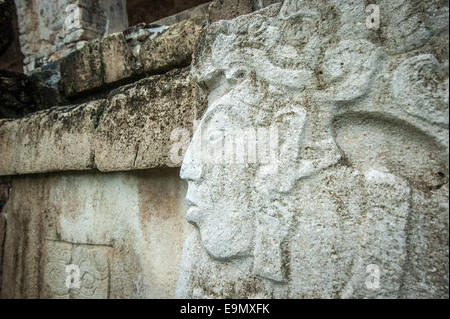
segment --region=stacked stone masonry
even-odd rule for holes
[[[0,298],[449,298],[449,177],[448,3],[444,1],[376,1],[376,9],[364,1],[309,1],[215,0],[169,17],[128,27],[126,1],[113,1],[111,10],[104,10],[106,1],[61,0],[50,2],[16,0],[26,75],[0,72],[0,113],[0,161]],[[250,134],[276,127],[276,165],[250,161]],[[229,159],[221,163],[196,162],[201,147]],[[79,288],[67,284],[67,266],[77,266],[81,280]],[[227,133],[233,138],[234,148],[223,150],[220,136]],[[241,137],[249,148],[237,148]],[[370,19],[378,9],[380,21]],[[16,105],[13,113],[5,104]]]

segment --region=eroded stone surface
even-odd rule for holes
[[[46,248],[45,269],[43,280],[47,290],[46,294],[48,298],[68,299],[107,299],[110,293],[110,272],[112,252],[113,248],[108,246],[98,245],[83,245],[57,241],[49,241]],[[69,272],[65,272],[68,265],[75,265],[79,266],[79,273],[76,275],[79,280],[79,286],[75,287],[71,287],[66,284]]]
[[[107,99],[72,106],[60,107],[38,112],[23,118],[14,120],[0,120],[0,175],[8,175],[62,171],[99,169],[103,172],[162,167],[180,167],[182,159],[174,161],[171,155],[171,150],[178,137],[171,134],[177,129],[187,133],[188,140],[197,109],[201,104],[197,92],[197,88],[188,77],[189,69],[180,69],[163,75],[153,76],[114,90]],[[185,151],[186,147],[179,149]]]
[[[66,58],[61,60],[61,83],[66,95],[73,96],[82,92],[102,87],[104,83],[104,64],[102,58],[101,45],[99,41],[95,41],[86,45],[82,48],[72,53]]]
[[[88,43],[64,57],[33,72],[33,76],[40,79],[46,85],[63,93],[61,100],[72,99],[107,90],[112,87],[131,82],[148,75],[163,73],[174,69],[188,66],[191,61],[191,57],[195,43],[206,19],[206,15],[199,15],[170,26],[160,26],[143,24],[129,28],[123,32],[119,32]]]
[[[13,178],[8,217],[7,237],[4,247],[3,279],[1,293],[2,298],[174,298],[183,242],[192,229],[184,220],[186,184],[178,178],[179,169],[165,169],[123,173],[81,173],[32,176],[18,176]],[[80,288],[66,286],[66,281],[69,274],[66,270],[67,265],[77,265],[80,270]]]
[[[322,1],[309,2],[290,0],[252,14],[212,24],[201,35],[195,51],[192,76],[208,95],[208,106],[189,146],[181,171],[181,177],[188,181],[187,203],[191,206],[187,213],[187,220],[199,229],[185,243],[177,293],[177,297],[324,298],[396,298],[401,297],[448,298],[449,263],[448,184],[448,58],[445,54],[448,41],[448,5],[438,1],[428,4],[427,10],[419,0],[396,3],[401,9],[392,10],[392,1],[378,1],[382,23],[377,31],[366,26],[366,1]],[[234,137],[247,128],[266,128],[276,126],[276,160],[268,164],[254,160],[249,150],[251,135],[246,135],[245,148],[239,148]],[[205,160],[200,151],[225,156],[217,162]],[[224,150],[227,141],[224,132],[231,132],[234,144]],[[419,24],[412,23],[418,14],[422,17]],[[267,143],[258,136],[255,142]]]
[[[143,43],[140,53],[140,57],[146,72],[159,73],[167,71],[174,68],[188,66],[191,61],[191,57],[194,46],[203,25],[206,21],[206,15],[200,15],[171,26],[159,36],[153,39],[150,39]]]
[[[75,106],[59,107],[51,110],[41,111],[17,120],[0,120],[0,147],[2,155],[0,159],[0,175],[9,175],[66,170],[84,170],[93,168],[93,159],[94,153],[93,142],[94,132],[104,101],[101,100]]]
[[[175,129],[191,129],[193,120],[196,102],[195,88],[187,77],[189,69],[175,72],[171,75],[157,76],[145,79],[116,91],[109,97],[110,102],[104,111],[96,131],[95,146],[95,166],[102,171],[129,170],[139,168],[166,167],[176,167],[182,164],[171,161],[170,152],[172,146],[171,135]]]
[[[117,33],[104,38],[100,41],[91,42],[83,47],[83,48],[72,53],[61,61],[61,84],[67,96],[73,96],[87,91],[98,90],[108,84],[116,82],[137,75],[140,64],[125,40],[123,33]]]

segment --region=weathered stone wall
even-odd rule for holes
[[[125,0],[106,1],[102,0],[87,1],[83,0],[64,0],[52,1],[36,0],[30,1],[16,0],[17,14],[18,14],[21,49],[25,57],[24,66],[25,72],[29,72],[43,65],[56,60],[74,50],[83,46],[87,41],[99,38],[106,34],[124,30],[128,25]]]
[[[239,1],[231,0],[225,2],[217,0],[210,3],[204,0],[182,1],[153,1],[97,0],[93,1],[77,0],[64,0],[52,1],[36,0],[30,1],[16,0],[21,46],[21,50],[24,55],[24,71],[28,73],[42,66],[55,61],[84,46],[89,41],[101,38],[105,35],[123,31],[130,25],[148,25],[152,23],[156,25],[171,25],[201,15],[207,15],[212,22],[222,19],[227,19],[262,8],[279,1],[275,0],[260,1],[252,0]],[[185,33],[190,36],[190,32]]]
[[[448,113],[448,3],[436,0],[425,6],[421,1],[378,1],[380,24],[375,27],[365,1],[303,1],[287,0],[257,12],[274,1],[215,1],[194,10],[163,19],[165,26],[142,24],[85,44],[72,52],[21,77],[42,89],[30,91],[49,103],[34,113],[0,121],[0,298],[224,298],[449,298]],[[80,267],[81,288],[67,287],[67,264]],[[27,1],[33,13],[39,2]],[[8,96],[20,96],[21,88]]]
[[[164,169],[124,173],[79,173],[18,176],[13,178],[7,215],[8,225],[4,234],[4,215],[0,216],[0,238],[0,244],[5,237],[2,265],[3,277],[0,293],[1,298],[174,298],[183,241],[191,230],[184,220],[185,206],[184,198],[186,189],[184,182],[178,178],[179,169]],[[79,289],[66,288],[66,265],[74,264],[80,267],[81,285]]]
[[[0,120],[0,175],[9,175],[65,171],[76,171],[97,169],[103,172],[118,171],[163,167],[179,167],[182,161],[172,162],[170,155],[172,133],[176,128],[191,131],[195,115],[196,105],[202,101],[197,95],[195,86],[187,79],[189,69],[173,71],[164,75],[153,76],[113,91],[107,99],[94,101],[83,104],[55,108],[38,112],[17,120]]]

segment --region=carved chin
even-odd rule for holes
[[[219,259],[221,260],[249,256],[251,255],[252,233],[251,229],[246,229],[245,225],[234,224],[236,225],[226,227],[220,223],[216,223],[209,225],[197,225],[200,231],[201,241],[203,246],[209,255],[215,259]]]
[[[230,259],[241,257],[248,256],[250,255],[246,247],[238,246],[223,241],[220,237],[210,238],[204,240],[204,236],[202,230],[200,232],[202,239],[202,244],[205,249],[210,256],[215,259],[221,260],[225,260]]]

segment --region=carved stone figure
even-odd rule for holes
[[[448,56],[435,56],[448,34],[448,10],[436,3],[424,13],[436,15],[432,31],[423,34],[422,28],[413,29],[406,40],[397,32],[381,24],[381,30],[373,30],[367,27],[364,1],[355,1],[350,5],[343,1],[285,1],[252,14],[212,24],[201,34],[193,60],[192,77],[208,97],[208,106],[195,132],[182,166],[181,177],[188,181],[187,202],[190,206],[186,219],[197,227],[185,243],[177,290],[178,297],[323,298],[388,297],[448,297],[448,67]],[[388,25],[401,25],[405,11],[399,10],[383,15],[390,5],[388,1],[380,3],[381,20]],[[411,1],[407,10],[418,10],[419,2]],[[270,153],[269,160],[261,160],[263,152]],[[402,43],[393,51],[392,43]],[[420,46],[419,52],[409,51]]]

